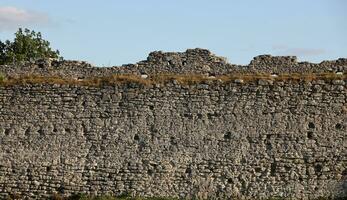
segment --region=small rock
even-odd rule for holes
[[[233,81],[236,83],[244,83],[244,80],[242,79],[237,79]]]

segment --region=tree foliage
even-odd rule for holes
[[[4,41],[4,42],[0,40],[0,64],[10,64],[19,62],[23,61],[27,61],[39,59],[53,58],[54,59],[61,59],[59,50],[52,50],[49,42],[43,39],[41,33],[33,31],[28,29],[24,29],[24,30],[20,28],[15,34],[14,42],[8,40]]]

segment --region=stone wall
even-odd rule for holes
[[[214,81],[192,85],[181,85],[174,81],[164,84],[141,85],[130,83],[96,87],[50,84],[0,86],[0,199],[13,193],[31,199],[47,197],[55,193],[70,195],[74,193],[152,196],[164,196],[186,198],[216,198],[227,199],[231,197],[254,199],[277,197],[287,197],[297,199],[308,199],[320,197],[347,197],[347,81],[347,80],[281,81],[222,82]],[[66,77],[76,79],[108,76],[112,74],[194,74],[217,75],[235,73],[268,73],[272,74],[293,73],[347,73],[347,59],[343,58],[333,61],[324,61],[318,64],[299,62],[292,56],[276,56],[264,55],[256,57],[246,66],[234,65],[204,49],[191,49],[181,53],[151,52],[146,61],[115,67],[97,68],[85,62],[40,60],[33,63],[24,63],[13,66],[0,66],[0,73],[8,77],[13,77],[31,74]]]
[[[255,199],[274,197],[287,197],[299,199],[317,198],[321,196],[330,197],[347,197],[347,103],[346,80],[299,82],[268,82],[260,79],[258,82],[240,83],[223,83],[188,85],[180,85],[174,82],[163,85],[142,86],[130,83],[122,85],[106,86],[99,88],[62,85],[20,85],[8,87],[0,86],[0,198],[4,198],[10,194],[16,194],[33,199],[46,197],[54,193],[70,194],[75,193],[102,194],[106,193],[118,195],[127,193],[142,196],[166,196],[186,198],[218,198],[226,199],[232,197]],[[153,54],[154,58],[149,57],[149,61],[161,63],[157,55]],[[224,63],[223,59],[215,62]]]
[[[159,73],[170,74],[197,74],[216,75],[236,73],[272,73],[276,74],[291,73],[313,73],[336,72],[347,72],[347,58],[341,58],[337,60],[329,61],[324,61],[318,64],[303,62],[298,62],[295,56],[279,56],[263,55],[255,57],[248,65],[243,66],[228,63],[225,58],[216,56],[206,49],[188,49],[187,51],[178,53],[172,52],[167,53],[159,51],[150,53],[147,59],[134,64],[129,64],[121,66],[107,67],[95,67],[85,62],[75,61],[60,61],[40,60],[33,63],[24,63],[13,66],[0,65],[0,73],[9,76],[16,76],[30,74],[34,74],[78,78],[82,78],[100,76],[107,76],[111,74],[155,74]]]

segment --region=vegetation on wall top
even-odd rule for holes
[[[58,77],[60,76],[42,76],[34,74],[16,77],[5,77],[0,75],[0,86],[26,85],[41,84],[75,85],[98,87],[105,85],[114,85],[131,83],[148,86],[148,85],[163,84],[174,82],[183,85],[205,84],[218,83],[227,83],[234,82],[240,84],[262,80],[268,81],[269,83],[274,82],[308,82],[318,80],[324,80],[328,81],[335,80],[347,80],[347,74],[338,74],[330,72],[332,73],[308,73],[298,74],[298,73],[274,75],[268,74],[233,74],[217,76],[208,76],[197,74],[157,74],[144,78],[140,76],[132,74],[115,74],[103,77],[92,77],[81,79]]]

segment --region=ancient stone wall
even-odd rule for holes
[[[100,194],[127,194],[143,196],[165,196],[187,198],[216,198],[227,199],[231,197],[254,199],[274,197],[289,197],[297,199],[317,198],[321,196],[330,197],[347,197],[347,123],[346,80],[319,80],[308,82],[273,82],[260,80],[256,82],[242,83],[223,83],[188,85],[181,85],[174,82],[163,85],[154,85],[144,86],[131,83],[98,88],[67,85],[23,85],[0,87],[0,198],[15,194],[34,199],[46,197],[54,193],[68,194],[77,193]]]
[[[58,61],[40,60],[33,63],[24,63],[13,66],[0,65],[0,73],[9,76],[15,76],[31,74],[37,74],[47,76],[55,76],[75,78],[82,78],[100,76],[107,76],[111,74],[147,74],[145,75],[162,73],[167,74],[194,74],[217,75],[237,73],[268,73],[272,74],[295,73],[313,73],[336,72],[347,72],[347,58],[341,58],[337,60],[329,61],[324,61],[318,64],[303,62],[298,62],[295,56],[279,56],[263,55],[255,57],[248,65],[243,66],[228,63],[225,58],[214,55],[208,49],[189,49],[184,52],[164,52],[158,51],[150,53],[147,59],[134,64],[129,64],[121,66],[107,67],[95,67],[85,62],[75,61]]]
[[[234,73],[265,73],[269,74],[318,73],[332,72],[331,78],[315,80],[261,80],[223,82],[218,80],[188,85],[174,81],[163,84],[142,85],[134,82],[119,83],[97,87],[88,86],[49,84],[25,84],[11,85],[0,84],[0,199],[15,194],[31,199],[47,197],[55,193],[66,195],[75,193],[147,196],[158,196],[211,199],[217,198],[226,199],[233,197],[251,199],[282,197],[297,199],[309,199],[321,197],[347,197],[347,90],[346,85],[347,59],[343,58],[333,61],[325,61],[319,64],[297,62],[296,58],[288,56],[276,57],[266,55],[255,57],[248,66],[233,65],[204,49],[192,49],[182,53],[152,52],[145,61],[119,67],[99,68],[84,62],[72,61],[40,61],[13,66],[0,66],[0,71],[6,78],[33,74],[78,79],[108,76],[112,74],[202,74],[211,76]]]

